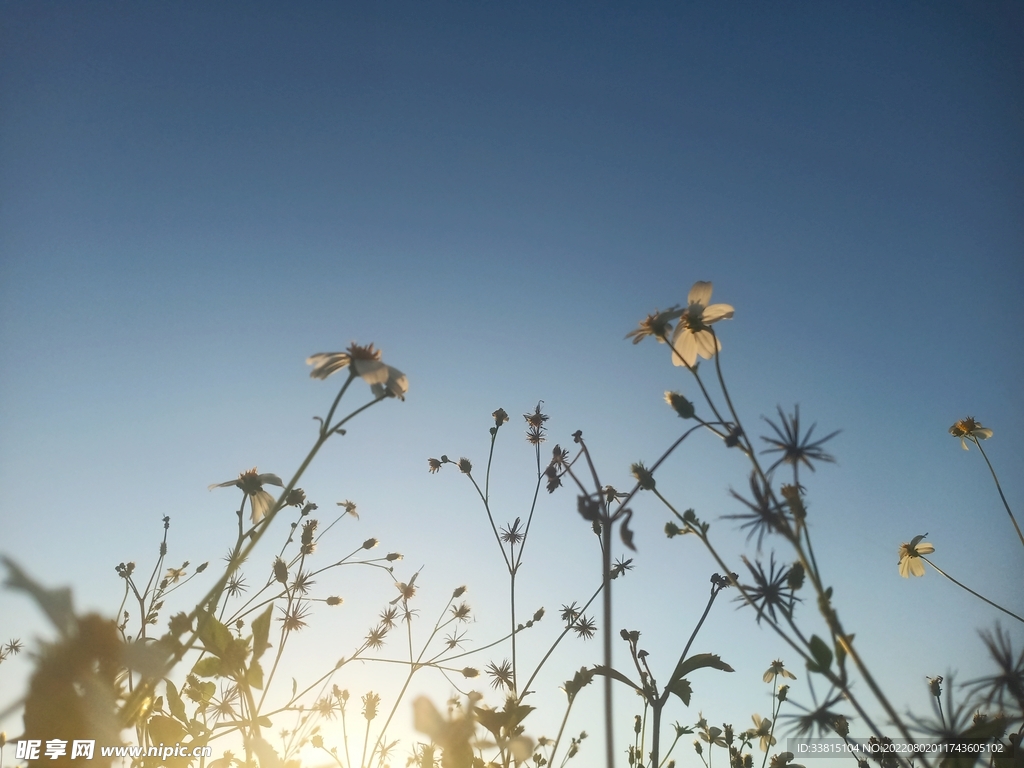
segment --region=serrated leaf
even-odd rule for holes
[[[197,634],[207,651],[217,656],[222,656],[232,643],[233,638],[228,628],[211,614],[205,611],[198,611]]]
[[[200,677],[213,677],[221,675],[222,669],[221,659],[215,656],[208,656],[199,660],[193,667],[192,672]]]
[[[253,661],[257,661],[270,646],[268,641],[272,615],[273,605],[268,605],[266,610],[252,622],[253,636],[253,642],[252,646],[253,654]]]
[[[612,668],[606,667],[602,665],[598,665],[592,668],[594,674],[606,676],[624,683],[632,688],[639,693],[643,692],[641,688],[622,673]]]
[[[727,672],[734,672],[732,667],[720,659],[718,655],[707,653],[701,653],[680,661],[670,679],[670,684],[685,677],[697,669],[709,667]]]
[[[682,679],[671,682],[666,688],[667,691],[679,697],[686,706],[689,706],[692,693],[692,689],[688,680]]]
[[[251,663],[246,673],[246,682],[253,688],[262,690],[264,677],[262,668],[258,661],[253,660]]]
[[[185,711],[184,704],[174,683],[167,679],[166,684],[166,697],[171,714],[180,721],[187,722],[187,717]]]

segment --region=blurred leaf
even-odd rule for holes
[[[214,656],[208,656],[198,661],[193,667],[192,672],[199,677],[213,677],[222,675],[222,666],[221,659]]]
[[[246,682],[253,688],[262,690],[264,681],[264,674],[261,666],[258,661],[253,660],[251,663],[246,674]]]
[[[2,557],[3,562],[8,570],[8,577],[5,583],[9,588],[29,593],[62,635],[67,635],[72,632],[76,622],[73,608],[72,595],[69,588],[46,589],[32,579],[13,561],[6,557]]]
[[[147,725],[150,740],[151,744],[163,744],[172,745],[181,742],[187,731],[181,723],[169,717],[161,715],[152,716]]]
[[[273,606],[268,605],[266,610],[257,618],[252,622],[253,636],[253,643],[252,647],[253,655],[253,661],[257,661],[270,646],[268,642]]]
[[[833,657],[832,651],[824,641],[816,635],[813,635],[809,644],[809,648],[814,659],[815,663],[808,662],[807,666],[809,671],[822,673],[826,673],[829,669],[831,665]]]
[[[183,722],[187,722],[187,717],[185,711],[184,704],[173,682],[166,680],[166,697],[171,714],[179,720]]]
[[[217,656],[222,656],[231,645],[233,638],[229,630],[218,620],[208,612],[200,610],[198,613],[197,634],[207,651]]]

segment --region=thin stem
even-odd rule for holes
[[[939,573],[955,584],[984,602],[1012,617],[1024,623],[1024,618],[1023,618],[988,599],[965,585],[946,573],[925,556],[919,554],[919,557],[933,567]]]
[[[977,446],[986,462],[991,473],[1001,499],[1017,533],[1022,545],[1024,545],[1024,536],[1009,506],[1002,489],[998,478],[979,440],[973,436],[973,441]]]
[[[612,607],[610,578],[611,570],[611,520],[606,516],[602,523],[603,615],[603,662],[606,669],[612,669],[612,636],[611,631]],[[613,702],[612,681],[611,675],[604,675],[604,705],[606,768],[614,768],[614,744],[612,700]]]

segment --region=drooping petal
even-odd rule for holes
[[[909,562],[909,568],[910,574],[916,577],[923,577],[925,574],[925,570],[924,565],[920,559],[921,558],[914,557],[908,558]]]
[[[702,281],[698,281],[692,287],[688,296],[688,305],[699,304],[706,307],[712,295],[713,286],[712,282]]]
[[[212,484],[208,486],[208,490],[212,490],[215,488],[237,486],[239,482],[238,479],[234,479],[222,483],[218,483]]]
[[[280,477],[271,473],[266,473],[257,475],[257,480],[262,484],[269,484],[281,487],[284,485]]]
[[[379,360],[365,359],[354,359],[352,364],[357,374],[370,385],[386,383],[388,377],[388,366]]]
[[[685,329],[681,333],[677,334],[673,341],[673,350],[672,361],[675,366],[685,366],[692,367],[696,361],[697,353],[696,343],[693,333]]]
[[[923,543],[916,546],[915,549],[918,555],[924,555],[933,553],[935,551],[935,547],[929,543]]]
[[[978,439],[987,439],[991,438],[993,434],[993,430],[989,428],[979,427],[972,431],[971,435]]]
[[[349,354],[342,352],[336,352],[332,353],[317,353],[307,358],[306,364],[314,366],[310,374],[312,378],[324,379],[336,372],[348,366],[351,362],[351,358]]]
[[[379,398],[390,396],[404,400],[404,395],[408,390],[408,380],[404,373],[390,366],[387,366],[388,377],[386,383],[376,383],[371,385],[371,389],[374,395]]]
[[[253,524],[259,523],[275,505],[276,501],[272,495],[263,490],[261,490],[249,496],[251,507],[251,520]]]
[[[719,320],[732,318],[734,314],[734,309],[731,305],[725,304],[713,304],[715,305],[706,306],[702,314],[702,319],[704,323],[709,324],[716,322]]]
[[[717,351],[721,350],[721,344],[714,335],[707,331],[699,331],[693,334],[695,342],[697,353],[705,359],[711,359]]]

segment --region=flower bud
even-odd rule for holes
[[[695,409],[693,403],[689,401],[679,393],[670,391],[665,391],[665,400],[676,412],[681,418],[688,419],[693,418],[695,414]]]

